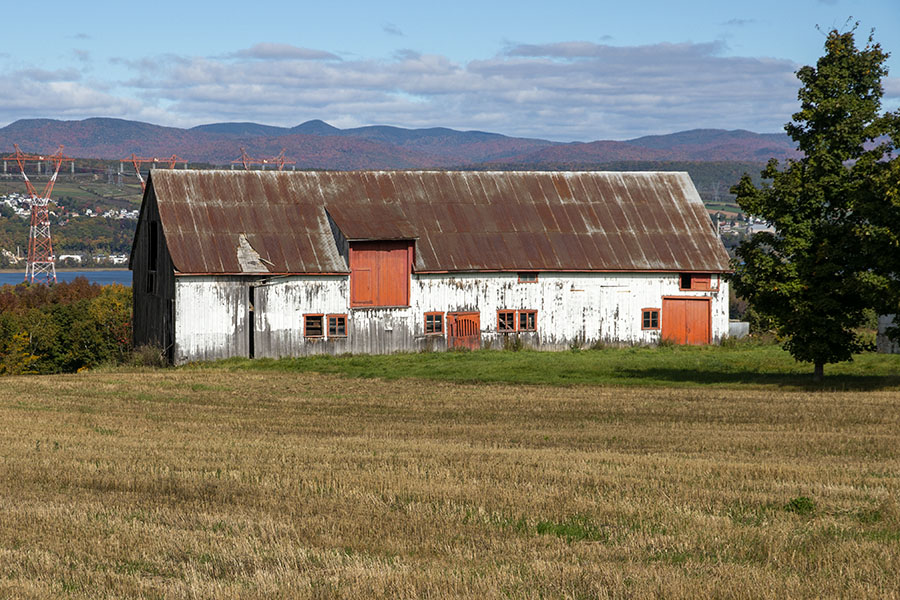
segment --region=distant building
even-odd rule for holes
[[[895,325],[896,315],[883,315],[878,317],[878,326],[876,340],[876,347],[878,352],[892,354],[900,354],[900,343],[891,341],[887,334],[887,330]]]
[[[129,265],[133,271],[134,343],[162,345],[175,363],[240,356],[274,357],[324,353],[370,353],[506,346],[514,342],[540,349],[563,349],[600,342],[654,343],[663,338],[690,344],[714,343],[728,334],[728,257],[688,174],[668,172],[296,172],[152,170],[144,196]]]

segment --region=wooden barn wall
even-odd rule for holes
[[[680,291],[678,274],[589,274],[541,273],[535,283],[519,283],[517,273],[495,273],[487,274],[429,274],[412,276],[409,307],[349,309],[349,277],[320,275],[262,278],[251,276],[217,277],[179,277],[177,283],[177,319],[176,362],[216,359],[249,355],[250,323],[252,322],[255,357],[299,356],[312,354],[381,353],[446,349],[446,337],[424,335],[424,312],[479,312],[484,346],[501,349],[517,335],[497,332],[497,310],[537,310],[537,331],[517,334],[526,345],[535,349],[558,350],[578,345],[586,347],[597,341],[634,344],[659,342],[660,330],[641,330],[641,309],[662,307],[663,296],[706,297],[711,298],[711,336],[714,343],[728,334],[728,283],[719,280],[717,291]],[[304,315],[321,313],[327,321],[328,314],[347,316],[347,337],[305,338]],[[253,321],[248,318],[251,285],[254,293]]]
[[[517,334],[528,347],[545,350],[559,350],[578,345],[589,345],[598,341],[634,344],[659,342],[660,330],[641,330],[641,310],[645,308],[661,308],[662,296],[695,296],[711,298],[711,329],[713,342],[719,341],[728,332],[728,290],[726,282],[720,281],[718,291],[679,291],[679,274],[632,273],[539,273],[537,283],[519,283],[517,273],[487,273],[460,275],[419,275],[413,277],[412,294],[413,312],[416,316],[414,336],[418,340],[424,333],[423,313],[433,311],[471,311],[480,313],[483,343],[495,348],[504,348],[509,337],[517,335],[497,332],[497,310],[537,310],[537,332]]]
[[[900,354],[900,343],[891,341],[886,334],[887,329],[894,326],[896,315],[881,315],[878,319],[878,330],[876,338],[876,347],[878,352],[890,354]]]
[[[255,356],[272,358],[326,353],[337,354],[353,351],[349,344],[350,337],[322,338],[304,338],[304,318],[306,314],[322,314],[324,321],[329,314],[339,314],[348,316],[349,280],[348,276],[293,276],[275,279],[259,284],[254,288]],[[327,320],[323,325],[327,331]]]
[[[134,246],[132,252],[131,262],[133,273],[132,287],[133,295],[133,341],[135,346],[150,345],[165,349],[170,358],[174,341],[173,301],[175,297],[175,286],[174,267],[166,244],[164,232],[160,225],[158,240],[158,260],[155,285],[152,291],[147,290],[149,247],[149,223],[160,221],[156,200],[151,187],[139,222],[136,228]]]
[[[249,279],[239,276],[178,276],[175,282],[175,316],[177,324],[175,335],[174,362],[178,364],[195,360],[208,361],[234,357],[247,357],[249,353],[248,304]]]

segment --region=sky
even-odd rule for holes
[[[226,0],[213,3],[159,1],[135,4],[100,1],[80,4],[50,0],[35,6],[17,2],[4,7],[3,41],[0,45],[0,127],[24,118],[81,119],[91,117],[114,117],[182,128],[217,122],[250,122],[290,127],[315,118],[342,128],[379,124],[413,128],[441,126],[563,141],[619,140],[698,128],[745,129],[758,132],[779,132],[797,109],[797,69],[818,60],[829,29],[847,30],[858,20],[857,45],[863,47],[871,30],[883,49],[893,53],[887,64],[892,75],[884,79],[884,110],[900,109],[900,0],[815,0],[693,1],[458,0],[448,3],[415,1],[254,3]]]

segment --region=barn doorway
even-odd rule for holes
[[[711,343],[711,303],[709,298],[663,298],[661,321],[661,338],[682,345],[703,345]]]
[[[467,348],[475,351],[481,347],[480,314],[477,312],[466,312],[464,313],[448,313],[447,318],[448,344],[448,348],[452,349],[457,348]]]
[[[251,285],[248,289],[248,316],[247,320],[248,342],[248,358],[255,358],[255,334],[256,320],[254,311],[255,299],[255,294],[256,288]]]

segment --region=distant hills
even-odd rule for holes
[[[773,157],[781,159],[797,155],[794,144],[785,134],[760,134],[742,130],[699,129],[664,135],[647,136],[625,141],[604,141],[561,143],[539,139],[511,137],[482,131],[461,131],[445,128],[410,129],[387,126],[374,126],[340,129],[319,120],[308,121],[291,128],[248,123],[216,123],[184,129],[111,118],[92,118],[78,121],[39,119],[20,120],[0,129],[0,154],[11,152],[15,142],[26,152],[52,152],[63,143],[66,155],[84,158],[120,159],[130,155],[167,157],[175,154],[189,161],[225,165],[239,158],[241,146],[254,158],[274,157],[284,149],[297,168],[336,169],[473,168],[583,168],[621,161],[661,162],[682,161],[760,163]]]

